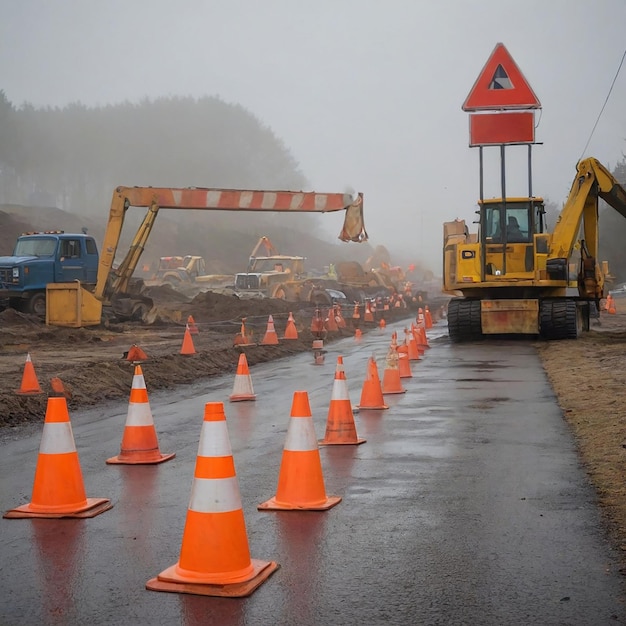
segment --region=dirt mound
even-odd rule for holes
[[[227,295],[210,292],[205,292],[197,295],[190,303],[189,308],[190,313],[196,321],[203,322],[222,320],[239,320],[243,317],[255,316],[286,315],[294,308],[294,304],[278,299],[241,299],[234,295]]]
[[[5,327],[9,326],[16,327],[26,327],[31,328],[44,326],[44,321],[35,316],[19,312],[11,308],[7,308],[6,310],[0,312],[0,327]]]
[[[11,255],[15,245],[16,238],[21,234],[32,229],[27,221],[5,211],[0,210],[0,256],[7,256]]]

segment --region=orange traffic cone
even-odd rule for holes
[[[407,343],[408,347],[408,352],[409,360],[420,360],[420,356],[416,338],[414,333],[412,329],[411,330],[405,329],[406,336],[408,341]]]
[[[277,334],[275,330],[274,323],[272,315],[269,315],[266,332],[262,341],[260,345],[277,345],[279,342]]]
[[[335,318],[334,311],[333,307],[328,309],[327,315],[325,319],[325,327],[327,331],[333,332],[337,332],[339,329]]]
[[[324,353],[325,355],[325,351],[323,348],[323,339],[314,339],[312,345],[313,352],[314,358],[314,365],[323,365],[325,358]]]
[[[196,354],[195,348],[193,342],[188,323],[186,327],[182,345],[181,347],[180,354],[185,355],[191,355]]]
[[[433,323],[432,316],[430,312],[429,307],[425,304],[424,310],[425,324],[425,328],[429,329],[433,327]]]
[[[293,398],[290,420],[280,468],[276,495],[258,506],[258,510],[327,510],[341,501],[340,497],[326,495],[320,457],[307,391],[295,391]]]
[[[355,340],[356,342],[360,342],[362,338],[362,332],[358,327],[355,331]]]
[[[398,358],[398,366],[399,374],[400,378],[409,378],[413,376],[411,371],[408,351],[408,347],[405,343],[397,348]]]
[[[352,408],[348,393],[347,381],[344,370],[343,360],[343,356],[338,356],[335,375],[327,420],[325,436],[319,443],[323,445],[336,445],[359,444],[364,443],[365,439],[358,438],[356,430]]]
[[[429,346],[426,330],[427,329],[423,326],[418,329],[421,333],[421,345],[426,349],[430,349],[430,344]]]
[[[291,340],[298,339],[298,333],[293,316],[292,312],[290,312],[289,315],[283,338]]]
[[[375,358],[371,356],[368,362],[368,371],[362,389],[360,404],[358,405],[359,409],[372,409],[381,410],[390,408],[384,402],[382,391],[381,382],[379,376]]]
[[[314,336],[321,338],[325,337],[326,331],[323,317],[319,308],[316,308],[311,322],[310,329]]]
[[[339,329],[347,328],[346,327],[347,325],[345,320],[343,317],[341,309],[341,305],[337,304],[334,308],[336,322]]]
[[[392,343],[388,352],[386,360],[386,367],[383,374],[382,390],[383,394],[397,394],[406,393],[406,389],[403,388],[400,380],[399,363],[399,357],[397,351]]]
[[[51,390],[50,395],[53,396],[59,396],[64,397],[68,400],[70,400],[72,396],[71,392],[67,389],[61,379],[57,377],[53,377],[50,381]]]
[[[164,462],[174,457],[176,453],[166,454],[161,454],[150,406],[143,373],[140,364],[135,366],[125,427],[121,443],[120,454],[107,460],[106,464],[155,464]]]
[[[369,301],[367,301],[365,305],[365,309],[363,319],[364,322],[373,323],[374,321],[374,317],[371,309],[371,305]]]
[[[15,393],[22,395],[35,395],[43,393],[38,381],[31,358],[29,352],[27,355],[24,369],[20,388]]]
[[[239,357],[238,365],[232,393],[229,397],[230,401],[251,401],[256,399],[256,395],[254,392],[246,356],[242,352]]]
[[[109,499],[93,498],[86,498],[81,468],[73,437],[66,401],[65,397],[49,397],[47,403],[47,407],[35,475],[31,502],[8,511],[3,517],[8,518],[82,518],[93,517],[113,507]]]
[[[146,354],[140,347],[135,344],[134,343],[126,354],[126,360],[132,363],[137,363],[142,361],[146,361],[148,358]]]
[[[615,301],[612,295],[610,293],[607,297],[607,310],[609,314],[616,314],[616,310]]]
[[[199,334],[199,330],[194,319],[192,315],[188,316],[187,324],[189,328],[191,334]]]
[[[423,345],[422,333],[422,329],[418,328],[415,324],[412,324],[411,329],[411,333],[414,338],[415,342],[418,352],[418,357],[424,355],[425,351],[425,345]]]
[[[150,590],[212,596],[243,597],[249,595],[269,577],[279,567],[276,562],[251,559],[240,494],[222,401],[206,403],[192,488],[183,535],[179,561],[146,583],[146,588]]]
[[[386,327],[386,320],[385,322],[384,318],[381,318],[379,322],[379,328],[382,333]]]
[[[360,319],[361,315],[360,314],[360,308],[359,310],[360,305],[357,303],[355,303],[352,316],[353,319]]]
[[[246,332],[245,324],[246,318],[242,318],[241,326],[240,331],[235,337],[234,341],[234,345],[250,345],[250,339]]]

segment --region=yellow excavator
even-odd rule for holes
[[[153,302],[141,293],[141,281],[136,282],[131,280],[160,209],[216,210],[229,211],[268,211],[289,213],[345,211],[344,224],[339,236],[342,241],[362,242],[367,240],[363,219],[363,194],[323,193],[316,192],[183,188],[126,187],[120,185],[113,193],[107,226],[99,258],[95,285],[84,284],[79,281],[48,284],[46,288],[46,322],[51,325],[76,327],[100,325],[104,306],[112,307],[115,313],[150,322]],[[114,263],[126,213],[130,207],[148,208],[124,258],[118,265]]]
[[[598,262],[598,227],[599,197],[626,218],[626,191],[603,165],[593,158],[580,160],[568,198],[562,209],[552,232],[546,232],[544,201],[541,197],[484,199],[479,202],[479,233],[470,233],[463,219],[444,223],[444,291],[454,296],[448,303],[448,331],[452,341],[472,340],[485,335],[525,334],[550,339],[577,338],[582,330],[588,330],[591,308],[598,309],[604,286],[604,273]]]

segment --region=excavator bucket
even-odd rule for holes
[[[356,199],[346,210],[343,227],[339,237],[340,240],[346,242],[351,241],[359,243],[368,240],[368,236],[364,226],[363,209],[363,197],[360,193]]]
[[[102,312],[102,302],[96,299],[91,292],[83,287],[79,281],[68,283],[49,283],[46,288],[46,325],[80,328],[86,326],[95,326],[100,324]]]

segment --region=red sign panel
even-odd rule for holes
[[[534,111],[529,111],[515,112],[470,114],[470,147],[490,145],[517,144],[534,143]]]
[[[465,101],[461,109],[466,111],[517,109],[532,109],[541,108],[540,102],[515,62],[503,44],[498,43],[481,72]]]

